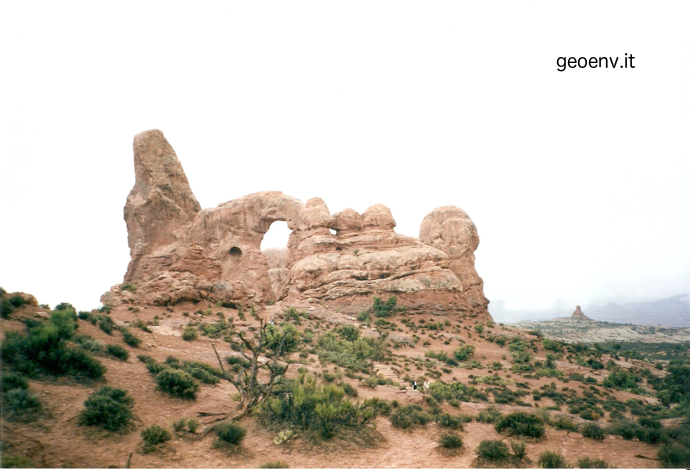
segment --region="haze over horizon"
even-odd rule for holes
[[[3,218],[1,287],[34,294],[41,303],[71,302],[81,311],[100,306],[99,296],[123,278],[130,256],[122,210],[134,180],[132,137],[145,129],[160,128],[175,149],[200,205],[205,208],[254,192],[275,189],[303,200],[322,197],[332,213],[351,207],[361,213],[377,202],[389,207],[397,222],[396,232],[417,238],[422,218],[436,207],[453,204],[465,210],[476,224],[481,242],[475,256],[490,311],[497,320],[524,312],[554,312],[567,317],[578,306],[660,300],[690,292],[690,148],[686,133],[690,126],[690,33],[686,26],[690,4],[670,1],[663,8],[624,2],[590,5],[554,5],[545,1],[529,3],[469,4],[442,3],[415,8],[403,3],[366,4],[366,15],[356,8],[315,3],[254,5],[211,2],[191,8],[175,3],[101,5],[89,3],[4,3],[0,17],[0,38],[5,54],[0,108]],[[555,70],[559,56],[619,56],[635,54],[636,69]],[[267,245],[285,246],[288,236],[274,224]]]

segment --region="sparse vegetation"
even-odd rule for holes
[[[234,445],[239,445],[246,435],[246,429],[235,421],[230,422],[225,422],[218,425],[215,428],[217,436],[222,442]]]
[[[539,416],[522,412],[516,412],[498,418],[495,423],[495,428],[498,433],[508,429],[509,434],[533,437],[542,437],[545,432],[543,421]]]
[[[605,438],[606,434],[605,430],[596,424],[592,423],[585,423],[581,429],[581,433],[583,437],[595,440],[602,440]]]
[[[195,399],[199,386],[190,375],[183,371],[178,369],[166,368],[155,375],[155,379],[160,389],[165,392],[175,397],[187,399]]]
[[[158,425],[154,424],[146,428],[141,431],[141,436],[144,443],[144,453],[152,452],[158,448],[162,444],[168,441],[172,438],[170,432]]]
[[[461,448],[463,444],[462,440],[460,436],[454,433],[445,433],[440,436],[439,441],[440,446],[446,449],[456,449]]]
[[[507,458],[509,455],[509,451],[507,445],[503,441],[499,440],[482,440],[476,450],[477,454],[482,458],[489,460],[498,460]]]
[[[80,424],[91,426],[97,426],[110,431],[119,431],[128,427],[132,422],[134,418],[132,411],[134,400],[125,390],[105,386],[91,394],[84,403],[85,408],[80,415]]]
[[[567,464],[565,459],[561,453],[549,451],[544,451],[546,452],[541,453],[538,459],[538,464],[540,468],[566,468]]]
[[[106,347],[106,351],[111,355],[115,357],[120,360],[125,361],[129,358],[129,352],[121,346],[113,344],[108,344]]]

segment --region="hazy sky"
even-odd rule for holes
[[[123,207],[134,181],[132,137],[152,127],[162,130],[176,151],[202,208],[258,191],[279,190],[302,200],[321,196],[332,213],[351,207],[360,212],[376,202],[390,206],[400,233],[416,237],[423,217],[436,207],[453,204],[463,208],[477,225],[481,241],[475,260],[495,317],[512,310],[551,310],[567,316],[576,304],[660,298],[690,291],[690,3],[686,2],[259,2],[49,2],[3,1],[0,5],[0,165],[2,210],[0,287],[33,293],[41,303],[71,302],[80,309],[100,306],[99,296],[123,278],[129,259]],[[624,57],[633,54],[635,68],[557,70],[557,57]],[[284,232],[271,244],[284,246],[288,235]]]

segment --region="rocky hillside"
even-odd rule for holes
[[[277,303],[256,309],[203,302],[183,302],[173,307],[125,304],[90,312],[75,312],[68,303],[51,310],[22,293],[3,295],[2,342],[2,466],[250,468],[265,467],[463,467],[612,466],[630,468],[689,465],[690,451],[684,438],[690,431],[682,425],[681,390],[673,387],[690,372],[688,367],[621,358],[580,344],[568,345],[524,330],[466,318],[462,315],[415,312],[399,307],[394,298],[374,302],[355,317],[318,302]],[[237,407],[264,389],[270,391],[264,402],[245,413]],[[232,384],[238,377],[246,377],[241,387]],[[252,376],[253,364],[262,372]]]

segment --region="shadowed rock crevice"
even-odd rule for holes
[[[399,304],[413,310],[460,313],[470,317],[490,319],[482,281],[474,268],[474,254],[479,242],[476,228],[465,212],[452,205],[433,210],[422,222],[419,239],[397,234],[394,230],[396,223],[390,210],[382,204],[371,205],[362,215],[349,208],[332,215],[324,201],[317,197],[305,202],[276,191],[254,193],[202,210],[193,194],[175,152],[160,131],[152,130],[136,135],[134,145],[136,183],[128,197],[124,212],[128,230],[131,259],[124,281],[136,289],[115,286],[100,298],[104,304],[131,303],[167,305],[187,300],[259,304],[278,300],[319,302],[349,312],[357,312],[370,307],[374,296],[385,297],[396,295]],[[286,248],[261,251],[261,242],[271,223],[284,220],[291,231]]]

